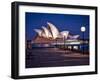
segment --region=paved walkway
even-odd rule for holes
[[[82,53],[78,53],[71,51],[66,50],[65,52],[65,50],[61,50],[57,48],[40,48],[36,49],[28,50],[26,56],[26,68],[42,67],[51,67],[66,66],[72,66],[85,65],[89,65],[89,54],[85,54],[83,55]]]

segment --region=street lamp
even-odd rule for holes
[[[63,33],[64,41],[64,49],[66,54],[65,46],[66,48],[65,42],[66,44],[65,38],[66,40],[66,33]]]
[[[56,39],[56,49],[57,47],[57,37]]]
[[[81,31],[83,35],[82,37],[83,39],[82,38],[83,42],[82,41],[83,44],[83,55],[84,53],[84,33],[86,30],[86,29],[83,25],[81,28]]]

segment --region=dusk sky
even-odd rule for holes
[[[33,38],[36,34],[37,33],[33,30],[37,28],[37,29],[41,29],[43,25],[44,26],[47,27],[47,22],[49,22],[53,24],[57,27],[59,31],[68,31],[72,34],[76,34],[80,35],[80,38],[82,38],[82,34],[81,30],[80,30],[82,26],[85,26],[86,28],[86,30],[84,34],[85,39],[88,39],[89,37],[89,16],[87,15],[78,15],[64,14],[58,14],[54,13],[56,14],[46,13],[40,13],[26,12],[25,17],[26,34],[27,41],[28,40],[34,39]]]

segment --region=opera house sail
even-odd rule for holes
[[[71,35],[69,31],[64,31],[66,30],[62,31],[59,31],[56,26],[49,22],[47,22],[47,27],[43,26],[42,25],[41,29],[34,29],[34,30],[37,34],[37,35],[34,39],[33,37],[32,43],[46,43],[50,44],[51,43],[55,43],[56,41],[61,43],[61,41],[62,43],[65,38],[66,42],[68,40],[77,40],[79,37],[79,35]]]

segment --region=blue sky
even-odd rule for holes
[[[36,28],[41,29],[42,26],[46,26],[47,28],[47,22],[50,22],[56,26],[59,30],[60,31],[62,31],[67,30],[71,32],[69,33],[75,34],[79,34],[81,39],[82,37],[82,32],[80,30],[81,27],[84,26],[86,27],[86,30],[84,34],[85,39],[88,39],[89,37],[89,16],[87,15],[79,15],[65,14],[58,14],[54,13],[56,14],[46,13],[40,13],[26,12],[25,15],[25,23],[26,29],[25,27],[26,31],[26,39],[29,40],[33,39],[33,38],[36,34],[37,33],[33,30]]]

